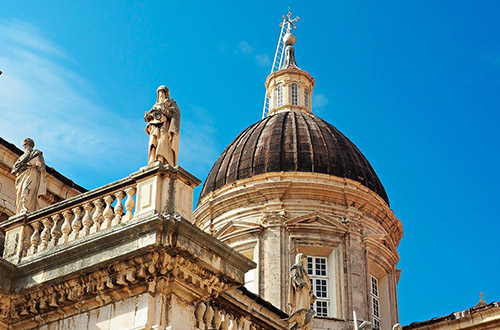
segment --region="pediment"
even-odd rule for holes
[[[294,218],[290,219],[285,222],[285,226],[290,230],[311,229],[334,231],[338,232],[343,233],[347,232],[348,227],[338,220],[330,216],[318,211],[316,211]]]
[[[229,221],[224,225],[220,229],[216,230],[213,236],[217,238],[222,238],[220,237],[226,236],[233,233],[242,231],[255,229],[260,228],[260,226],[252,222],[240,221],[237,222]]]

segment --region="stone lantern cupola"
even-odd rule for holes
[[[308,73],[299,68],[296,62],[293,47],[296,41],[296,37],[291,32],[292,26],[295,27],[289,19],[288,21],[287,31],[283,39],[285,47],[285,57],[280,69],[270,74],[267,78],[265,84],[267,94],[269,101],[269,116],[281,111],[290,111],[311,113],[311,98],[315,82],[313,77]]]

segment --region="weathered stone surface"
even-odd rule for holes
[[[269,172],[303,172],[328,174],[342,178],[347,178],[359,182],[376,193],[389,203],[385,190],[369,162],[352,142],[333,126],[318,117],[305,112],[284,111],[268,117],[252,125],[243,131],[224,151],[218,158],[207,177],[203,189],[200,194],[200,200],[209,193],[238,180]]]

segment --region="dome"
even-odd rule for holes
[[[353,143],[333,126],[322,119],[306,112],[282,111],[263,119],[247,128],[223,151],[210,171],[202,189],[199,200],[209,193],[238,180],[269,172],[304,172],[328,174],[355,180],[376,193],[389,204],[388,197],[382,184],[368,161]]]

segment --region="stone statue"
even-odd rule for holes
[[[290,330],[310,330],[313,317],[317,313],[311,309],[311,305],[316,299],[312,292],[310,279],[307,273],[307,256],[303,254],[298,254],[296,257],[296,263],[291,267],[290,274],[290,289],[289,304],[291,309],[288,321],[289,327]]]
[[[158,160],[164,164],[168,164],[176,167],[178,159],[179,134],[180,128],[180,111],[174,99],[170,99],[169,90],[166,86],[160,86],[157,90],[158,95],[155,105],[146,113],[144,118],[147,123],[146,132],[149,136],[148,165]]]
[[[38,207],[38,198],[46,194],[46,170],[42,152],[39,150],[34,150],[35,143],[31,138],[26,138],[21,142],[25,151],[14,164],[11,173],[16,175],[15,185],[17,194],[16,201],[17,214],[35,211]]]

